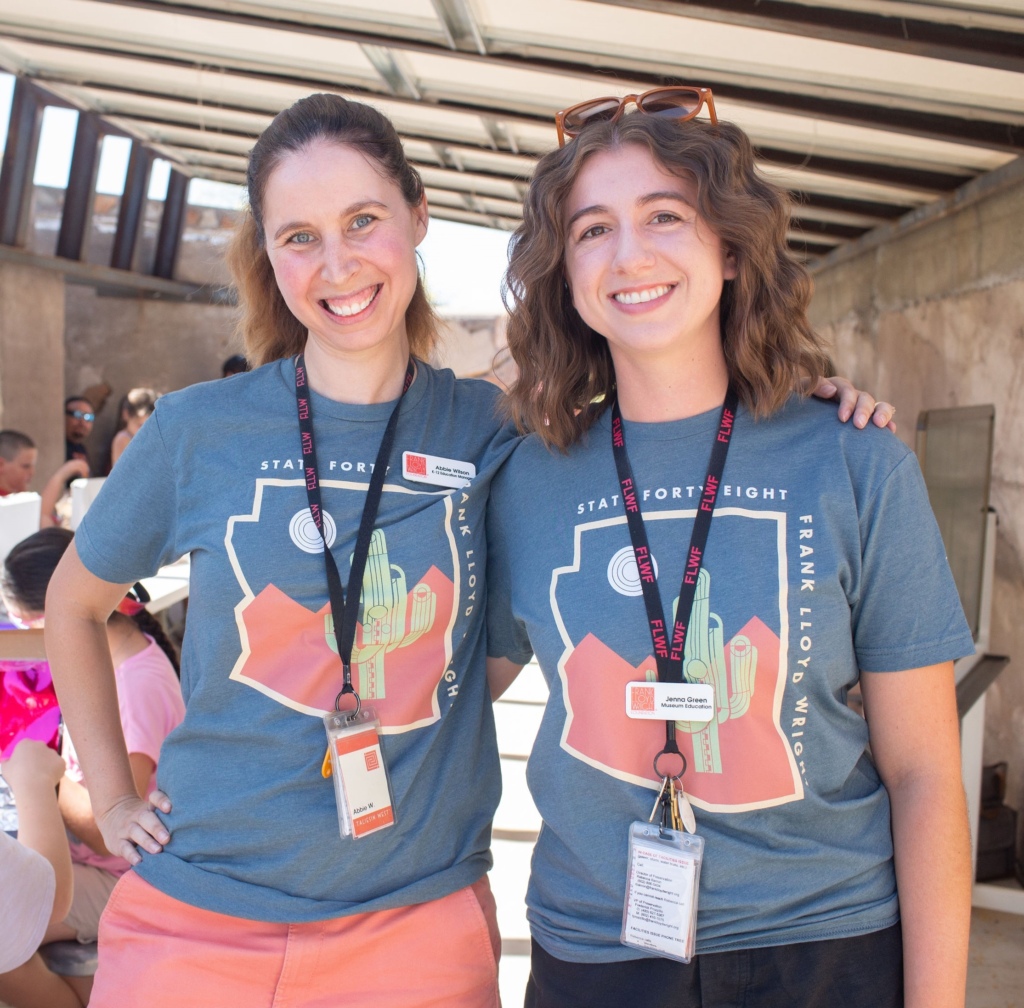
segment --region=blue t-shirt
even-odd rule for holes
[[[884,672],[927,666],[974,652],[915,457],[887,431],[856,431],[837,422],[833,406],[793,398],[775,417],[757,423],[740,409],[707,545],[685,648],[684,670],[715,683],[716,717],[705,727],[679,726],[678,741],[690,764],[683,781],[706,845],[700,887],[697,947],[703,953],[870,933],[898,920],[888,797],[867,750],[867,725],[845,702],[862,670]],[[665,739],[664,722],[629,719],[625,713],[625,683],[655,678],[652,644],[610,444],[608,412],[567,458],[530,437],[517,448],[492,489],[489,654],[524,661],[535,651],[551,692],[528,768],[528,781],[544,822],[534,855],[527,910],[534,936],[549,953],[568,961],[615,961],[645,954],[619,945],[629,824],[650,815],[659,783],[651,764]],[[625,425],[628,446],[669,628],[718,417],[717,410],[677,422]]]
[[[353,661],[354,687],[382,718],[382,747],[395,797],[396,825],[361,839],[340,838],[332,783],[320,775],[327,740],[321,718],[341,687],[341,665],[327,638],[328,597],[321,542],[309,513],[301,460],[292,361],[279,361],[245,374],[167,394],[121,458],[75,536],[78,552],[89,571],[108,582],[129,583],[186,554],[191,554],[191,587],[181,673],[187,716],[160,753],[159,785],[172,798],[171,841],[162,854],[144,856],[139,875],[170,896],[202,908],[255,920],[301,922],[413,904],[439,898],[476,881],[490,867],[490,823],[500,795],[500,771],[485,671],[485,508],[491,480],[516,440],[496,415],[497,389],[419,364],[417,376],[402,402],[394,447],[367,563]],[[312,394],[326,529],[345,584],[369,477],[393,403],[349,406]],[[403,479],[402,457],[408,451],[473,463],[478,474],[464,490]]]

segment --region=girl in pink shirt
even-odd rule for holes
[[[156,786],[156,772],[162,740],[184,719],[184,706],[177,674],[177,656],[156,620],[144,609],[145,591],[137,584],[107,621],[106,631],[115,673],[119,712],[135,783],[140,796],[148,795]],[[59,803],[65,824],[74,838],[71,843],[75,894],[67,917],[49,927],[42,942],[74,939],[85,944],[96,940],[99,918],[116,882],[129,868],[128,862],[107,852],[97,827],[87,789],[71,738],[65,735],[64,752],[67,768],[59,788]],[[8,610],[25,625],[42,625],[46,590],[54,569],[72,539],[72,532],[55,527],[42,530],[17,544],[6,558],[2,588]]]

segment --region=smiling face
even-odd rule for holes
[[[320,139],[298,152],[285,156],[270,175],[264,192],[263,215],[267,251],[279,289],[291,313],[307,328],[309,337],[331,354],[363,353],[384,346],[408,346],[405,315],[418,281],[415,249],[426,233],[427,215],[425,203],[410,209],[396,184],[381,175],[374,163],[354,148]]]
[[[697,213],[695,185],[664,170],[645,148],[631,144],[593,154],[581,169],[566,204],[565,272],[575,307],[586,324],[606,338],[617,368],[625,361],[683,355],[688,360],[721,354],[719,307],[724,281],[736,277],[735,260]]]

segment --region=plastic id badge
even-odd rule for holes
[[[335,711],[323,717],[328,739],[340,832],[342,837],[360,838],[394,825],[395,821],[393,798],[379,739],[380,723],[373,708],[363,708],[356,713]]]
[[[620,939],[622,944],[686,963],[694,956],[699,880],[704,846],[704,838],[638,820],[630,826],[626,892]]]

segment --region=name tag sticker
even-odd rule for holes
[[[410,481],[454,488],[466,487],[476,475],[476,468],[473,463],[409,451],[404,451],[403,456],[403,477]]]
[[[708,684],[656,682],[630,682],[626,684],[626,713],[628,717],[636,719],[665,720],[676,720],[703,723],[710,721],[715,715],[714,688]]]

